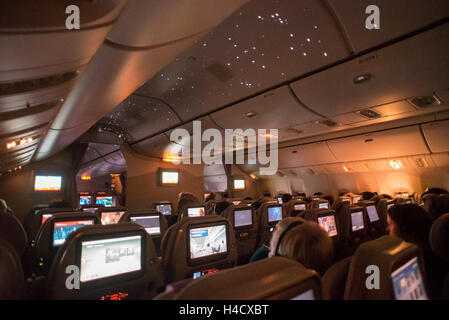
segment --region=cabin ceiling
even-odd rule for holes
[[[422,0],[332,1],[302,1],[274,0],[230,1],[217,8],[202,1],[180,1],[174,6],[138,0],[132,3],[99,1],[107,15],[90,17],[87,31],[71,33],[62,32],[59,21],[43,21],[38,33],[29,31],[30,25],[0,21],[0,42],[8,47],[0,61],[0,126],[1,154],[0,171],[44,159],[69,145],[80,137],[90,144],[83,162],[92,166],[96,160],[104,160],[104,156],[94,157],[97,149],[113,157],[120,152],[119,143],[128,143],[136,152],[159,158],[169,144],[170,131],[178,127],[191,128],[191,120],[201,120],[204,128],[230,129],[239,128],[279,128],[279,142],[295,141],[309,137],[444,111],[449,108],[449,42],[449,1],[433,0],[431,6]],[[382,8],[381,30],[365,30],[365,7],[373,3]],[[118,142],[113,139],[104,140],[110,145],[100,147],[97,140],[88,138],[93,130],[97,133],[102,128],[121,136]],[[28,150],[6,149],[6,143],[31,136],[36,138]],[[54,56],[36,45],[43,40],[55,46],[67,45],[55,54],[55,63],[47,59]],[[435,97],[439,103],[420,106],[417,97]],[[380,116],[372,119],[360,112],[368,108]],[[355,85],[354,78],[369,74],[368,81]],[[58,31],[55,40],[48,40],[49,31]],[[26,53],[35,50],[37,59],[31,59]],[[247,112],[255,112],[255,117],[246,117]],[[34,48],[20,48],[23,43]],[[147,32],[156,28],[162,32]]]

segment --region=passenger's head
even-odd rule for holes
[[[300,262],[307,268],[315,270],[323,276],[332,263],[333,259],[334,250],[332,241],[328,234],[315,223],[298,218],[287,218],[278,223],[277,228],[273,234],[270,251],[270,256],[275,255],[277,246],[277,254],[284,257]]]
[[[252,197],[247,196],[248,197],[246,197],[242,200],[253,200]]]
[[[424,208],[430,215],[433,221],[434,220],[435,220],[445,213],[449,213],[449,195],[445,194],[435,195],[437,194],[426,194],[423,198]]]
[[[388,227],[387,227],[390,234],[401,238],[405,241],[413,243],[421,247],[428,247],[429,232],[431,227],[432,221],[429,214],[422,208],[415,204],[399,204],[391,207],[388,211],[387,217]]]
[[[437,187],[429,187],[431,188],[426,188],[426,189],[422,195],[422,197],[427,194],[434,194],[438,195],[443,194],[449,194],[449,192],[445,189]]]
[[[232,204],[230,203],[225,200],[222,201],[218,202],[217,202],[215,206],[215,214],[220,215],[221,215],[226,208]]]
[[[284,203],[284,204],[288,202],[292,199],[292,195],[288,194],[284,193],[286,194],[282,194],[282,203]]]
[[[70,207],[69,203],[65,200],[54,200],[49,204],[49,208],[66,208]]]
[[[188,206],[199,204],[200,202],[192,193],[186,192],[181,192],[178,197],[177,214],[180,215],[187,211]]]
[[[205,199],[205,202],[207,202],[211,200],[215,200],[215,195],[214,193],[210,193]]]
[[[258,200],[256,201],[254,201],[251,205],[254,209],[256,211],[259,209],[262,204],[262,201]]]
[[[387,194],[381,194],[380,197],[384,199],[392,200],[393,198],[393,197]]]
[[[364,192],[362,192],[362,200],[371,200],[374,196],[375,198],[375,193],[366,191]]]
[[[334,198],[332,196],[328,195],[326,196],[324,196],[323,199],[328,201],[330,206],[332,206],[334,203]]]
[[[266,192],[263,193],[263,197],[266,197],[271,198],[271,193],[266,191]]]

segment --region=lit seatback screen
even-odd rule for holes
[[[170,215],[172,214],[171,205],[169,204],[157,204],[156,206],[156,210],[162,214],[165,215]]]
[[[318,225],[327,232],[330,237],[336,236],[338,233],[335,218],[334,214],[329,216],[326,216],[318,217]]]
[[[217,226],[212,226],[197,228],[190,229],[190,259],[195,259],[203,257],[212,256],[218,254],[227,252],[227,240],[226,225],[215,225]]]
[[[131,221],[144,227],[148,234],[153,235],[160,235],[160,221],[159,216],[138,216],[134,217],[129,218]]]
[[[319,208],[323,208],[328,209],[329,207],[328,203],[319,203]]]
[[[272,222],[279,221],[282,219],[282,207],[278,206],[274,206],[276,207],[268,207],[268,222]]]
[[[315,300],[314,294],[312,289],[310,289],[291,299],[289,300]]]
[[[373,204],[372,206],[368,206],[366,207],[369,219],[371,223],[379,220],[379,217],[375,206]]]
[[[85,282],[105,278],[137,271],[142,270],[141,257],[141,251],[142,235],[132,236],[104,239],[89,241],[82,241],[81,246],[80,281]]]
[[[105,207],[109,207],[113,206],[113,197],[97,197],[96,200],[96,204],[104,205]]]
[[[79,204],[82,205],[86,205],[90,204],[91,198],[91,196],[80,196],[80,200]]]
[[[205,216],[205,209],[202,205],[201,207],[196,207],[188,208],[188,217],[196,217]]]
[[[305,204],[297,204],[295,205],[294,206],[294,210],[297,211],[304,211],[306,206]]]
[[[396,301],[397,300],[428,300],[427,294],[425,289],[421,272],[418,263],[417,256],[399,268],[394,271],[391,275],[394,291]]]
[[[252,211],[250,210],[235,210],[234,213],[234,227],[237,227],[248,226],[252,225]]]
[[[351,213],[351,218],[352,230],[353,232],[364,229],[363,212],[361,211],[357,212],[355,212]]]
[[[62,181],[62,176],[37,175],[35,177],[34,191],[61,191]]]
[[[72,221],[64,221],[54,222],[53,227],[54,225],[53,232],[53,246],[59,246],[63,244],[68,236],[73,232],[82,227],[86,225],[92,225],[94,224],[94,220],[76,220]]]
[[[123,211],[119,211],[121,212],[101,212],[101,223],[104,225],[114,224],[118,223],[120,219],[125,212]]]

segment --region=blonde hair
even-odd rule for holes
[[[324,230],[320,228],[317,224],[313,222],[306,221],[301,225],[297,226],[287,232],[282,239],[278,251],[279,255],[298,261],[307,268],[316,270],[319,274],[323,275],[333,262],[334,249],[332,240]]]

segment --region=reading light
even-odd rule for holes
[[[251,173],[250,176],[252,179],[256,180],[257,176],[253,173]]]
[[[256,115],[256,112],[252,111],[248,112],[246,112],[245,115],[246,117],[250,118]]]
[[[181,160],[179,156],[178,155],[174,155],[167,151],[165,151],[163,155],[162,161],[167,162],[169,162],[175,164],[180,164],[181,162]]]
[[[346,165],[343,165],[343,168],[345,172],[349,172],[350,171],[350,167],[349,169]]]
[[[353,79],[354,84],[358,84],[368,81],[372,79],[372,75],[370,74],[363,74],[365,75],[361,75],[357,76],[354,78]]]
[[[10,149],[16,147],[16,145],[17,145],[15,141],[7,143],[7,149]]]
[[[392,168],[396,170],[401,169],[403,166],[401,161],[399,160],[390,160],[389,163]]]
[[[34,140],[32,139],[34,138],[30,137],[28,138],[27,138],[20,140],[20,143],[21,145],[32,142]]]
[[[91,180],[91,176],[87,175],[82,174],[84,175],[81,176],[81,180]]]

